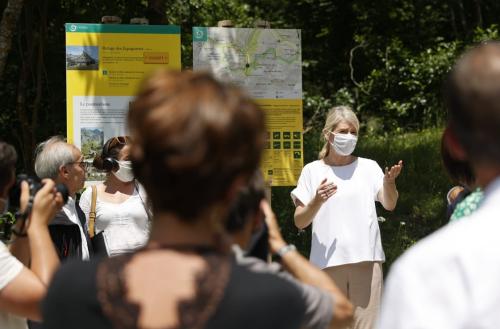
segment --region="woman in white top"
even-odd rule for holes
[[[382,273],[381,264],[385,259],[380,236],[375,205],[375,201],[379,201],[386,210],[395,209],[398,197],[395,180],[402,170],[402,161],[390,168],[385,167],[385,174],[375,161],[351,155],[356,145],[359,128],[359,122],[355,114],[348,106],[334,107],[328,114],[322,136],[326,141],[319,155],[319,159],[306,165],[303,169],[296,188],[290,193],[296,207],[294,218],[295,224],[300,230],[312,224],[312,240],[310,258],[311,262],[328,272],[355,306],[355,315],[354,328],[372,328],[378,311],[382,287]]]
[[[108,175],[105,181],[96,186],[97,196],[96,202],[95,235],[102,231],[108,256],[113,256],[130,252],[145,245],[149,236],[149,216],[146,203],[146,197],[142,188],[135,180],[131,164],[129,160],[130,140],[128,136],[118,136],[110,139],[105,143],[101,154],[95,157],[93,164],[97,169],[106,171]],[[88,187],[82,194],[80,200],[80,206],[85,214],[88,227],[92,195],[92,188]]]

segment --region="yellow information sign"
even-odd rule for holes
[[[104,142],[114,136],[126,134],[126,118],[130,102],[133,98],[142,79],[153,70],[160,68],[181,69],[180,40],[180,26],[80,24],[66,23],[66,70],[67,92],[67,140],[79,147],[87,161],[100,151]],[[97,173],[90,172],[89,178],[99,179]]]
[[[268,134],[268,139],[261,166],[266,181],[271,181],[273,186],[295,186],[303,166],[303,146],[302,129],[303,125],[302,114],[302,100],[298,100],[288,99],[284,100],[268,99],[257,99],[256,101],[266,113]]]

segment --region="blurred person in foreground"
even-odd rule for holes
[[[287,280],[300,290],[302,298],[307,306],[303,327],[311,329],[338,328],[343,325],[348,325],[352,319],[352,306],[328,275],[312,264],[297,251],[294,245],[287,244],[281,234],[277,220],[268,203],[265,199],[265,183],[259,171],[254,174],[248,186],[243,189],[232,206],[226,226],[233,239],[232,249],[238,263],[257,273],[269,273],[277,275]],[[269,246],[268,250],[280,262],[266,263],[267,252],[257,251],[261,242]]]
[[[46,180],[43,187],[35,194],[32,207],[30,212],[25,220],[18,220],[13,229],[14,235],[8,246],[0,241],[0,329],[27,329],[26,318],[39,320],[41,316],[39,305],[45,293],[52,276],[59,264],[57,255],[51,241],[47,226],[50,221],[63,204],[62,196],[55,192],[55,185],[53,181]],[[4,142],[0,142],[0,211],[1,215],[8,211],[9,191],[16,181],[15,175],[16,151],[12,146]],[[22,182],[21,189],[20,209],[21,213],[26,212],[30,192],[27,182]]]
[[[102,152],[94,158],[93,164],[98,170],[105,171],[107,175],[105,181],[94,186],[88,187],[82,194],[79,201],[80,206],[85,215],[87,224],[90,228],[92,201],[95,196],[95,207],[94,232],[88,232],[98,234],[102,232],[106,250],[99,250],[94,243],[94,252],[112,256],[131,252],[145,245],[149,236],[149,216],[145,192],[141,185],[136,182],[132,169],[132,164],[130,160],[130,136],[116,136],[107,140],[103,147]]]
[[[44,304],[43,311],[46,328],[187,328],[292,329],[302,327],[307,306],[302,300],[299,289],[283,278],[267,273],[256,273],[236,263],[231,253],[229,238],[224,228],[230,206],[241,188],[246,185],[258,166],[266,138],[264,114],[252,100],[235,87],[219,82],[206,73],[158,71],[143,82],[128,114],[128,122],[132,140],[130,154],[135,176],[144,187],[151,201],[154,215],[150,239],[145,247],[133,253],[89,262],[69,262],[56,274]]]
[[[467,51],[457,62],[449,75],[445,91],[445,99],[448,112],[448,123],[443,137],[451,155],[456,159],[469,162],[476,179],[476,184],[484,190],[484,198],[478,209],[470,216],[443,228],[418,243],[408,251],[392,266],[387,282],[378,328],[382,329],[433,328],[498,328],[500,323],[500,241],[498,237],[500,230],[500,102],[500,44],[496,42],[487,42]]]
[[[73,258],[88,260],[92,254],[92,250],[86,227],[85,215],[76,202],[76,193],[82,189],[85,181],[86,167],[81,151],[75,146],[67,143],[63,137],[59,136],[54,136],[39,144],[36,149],[35,172],[40,179],[49,178],[66,186],[69,192],[69,197],[68,201],[58,213],[49,226],[51,236],[59,256],[61,260]]]

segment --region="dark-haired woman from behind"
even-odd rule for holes
[[[104,145],[102,152],[95,157],[93,164],[97,169],[105,171],[107,176],[104,182],[88,188],[82,193],[79,204],[85,214],[90,236],[96,235],[102,232],[105,248],[95,248],[98,254],[108,253],[109,257],[131,252],[145,245],[149,235],[149,218],[145,192],[141,186],[135,180],[130,159],[130,137],[126,136],[111,137]],[[93,224],[89,217],[91,212],[93,193],[95,193],[95,219]]]
[[[301,328],[308,305],[302,302],[300,292],[286,280],[267,273],[254,273],[234,262],[224,226],[231,204],[258,166],[266,137],[263,112],[237,88],[221,83],[205,73],[160,71],[145,80],[127,116],[132,139],[131,156],[135,175],[146,191],[151,201],[154,213],[150,239],[145,248],[130,254],[82,263],[67,264],[56,274],[43,307],[44,318],[47,328],[148,328],[235,329],[290,329]]]

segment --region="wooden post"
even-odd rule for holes
[[[121,24],[122,21],[120,17],[116,16],[103,16],[101,19],[101,23],[106,24]]]
[[[232,21],[230,20],[221,20],[220,22],[219,20],[217,26],[219,27],[223,27],[230,28],[234,27],[234,25]]]
[[[149,20],[147,18],[143,17],[135,17],[130,19],[130,24],[141,25],[149,25]]]
[[[257,28],[271,28],[271,24],[270,22],[265,20],[258,19],[254,22],[254,26]]]

